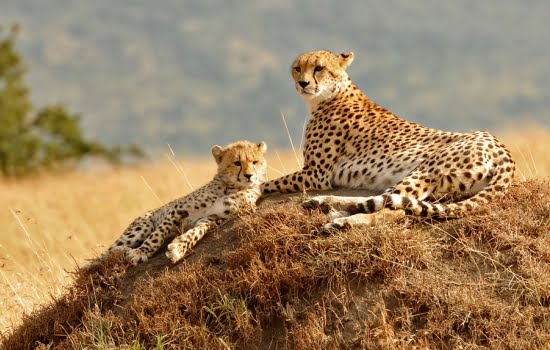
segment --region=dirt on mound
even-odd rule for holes
[[[246,213],[204,238],[183,262],[172,266],[162,251],[150,260],[136,267],[129,267],[120,256],[112,256],[90,271],[76,271],[74,282],[60,298],[25,317],[20,327],[3,339],[2,346],[7,349],[49,348],[214,349],[358,349],[373,348],[396,349],[482,349],[544,349],[550,342],[550,180],[534,180],[514,185],[506,197],[461,219],[441,222],[404,217],[380,217],[376,227],[358,227],[330,234],[320,231],[328,218],[319,212],[302,210],[299,196],[270,197],[253,213]]]

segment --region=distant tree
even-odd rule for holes
[[[18,176],[25,175],[42,168],[74,166],[84,157],[91,156],[102,158],[113,163],[121,162],[126,156],[137,157],[142,157],[143,153],[139,147],[133,145],[108,147],[85,138],[81,129],[79,116],[68,112],[64,106],[59,104],[44,107],[33,113],[29,95],[30,91],[24,80],[26,70],[21,57],[14,46],[19,29],[18,25],[13,25],[6,34],[0,25],[0,174],[7,176]]]

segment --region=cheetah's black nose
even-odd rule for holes
[[[299,81],[298,84],[303,88],[305,88],[308,84],[309,86],[309,82],[307,81]]]
[[[248,180],[250,180],[253,174],[244,174],[244,177]]]

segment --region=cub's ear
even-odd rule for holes
[[[212,154],[213,155],[215,159],[217,164],[218,164],[221,162],[223,155],[224,151],[225,151],[223,147],[218,145],[214,145],[211,150]]]
[[[258,149],[263,153],[267,150],[267,146],[265,141],[263,141],[258,144],[257,145]]]
[[[351,52],[341,53],[338,57],[341,68],[345,69],[353,62],[354,58],[354,53],[350,51]]]

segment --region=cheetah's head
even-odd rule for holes
[[[227,184],[239,187],[248,187],[259,186],[265,180],[265,176],[267,165],[264,154],[267,149],[265,141],[257,144],[247,141],[239,141],[224,147],[218,145],[212,146],[212,153],[218,165],[217,177]]]
[[[317,103],[330,98],[342,88],[342,86],[349,82],[349,78],[346,69],[352,62],[354,58],[353,52],[349,52],[336,55],[328,51],[312,51],[301,55],[292,63],[292,74],[297,92],[309,103]]]

